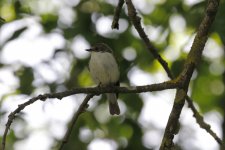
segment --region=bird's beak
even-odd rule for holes
[[[86,49],[86,51],[90,52],[94,50],[91,48],[90,49]]]

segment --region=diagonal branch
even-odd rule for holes
[[[121,11],[122,8],[124,3],[124,0],[119,0],[118,3],[117,7],[116,7],[114,15],[113,20],[111,27],[113,29],[119,29],[119,25],[118,21],[119,23],[119,18]]]
[[[179,83],[174,81],[166,81],[168,82],[164,82],[156,84],[142,86],[124,87],[102,87],[84,88],[75,88],[75,89],[57,93],[49,93],[37,96],[30,99],[24,103],[19,105],[18,106],[13,112],[12,111],[8,117],[8,121],[7,121],[5,130],[3,135],[2,142],[2,150],[4,150],[5,149],[6,141],[7,134],[13,121],[16,116],[16,114],[20,113],[26,107],[35,102],[39,100],[44,101],[49,98],[56,98],[61,100],[62,98],[76,94],[78,94],[83,93],[96,95],[106,93],[137,93],[155,91],[159,91],[167,89],[174,89],[179,87]]]
[[[135,9],[133,4],[131,0],[126,0],[126,2],[128,10],[128,15],[134,26],[139,34],[139,35],[142,39],[147,47],[148,51],[154,56],[154,58],[158,60],[158,61],[164,69],[166,72],[169,78],[173,79],[173,76],[170,70],[166,61],[158,54],[157,50],[151,42],[148,37],[144,31],[142,26],[141,25],[141,18],[137,16],[136,9]]]
[[[169,119],[167,124],[162,142],[160,148],[160,150],[170,150],[174,147],[173,140],[174,136],[177,134],[177,130],[178,130],[177,126],[181,111],[183,107],[188,88],[190,81],[191,78],[195,68],[200,62],[203,50],[208,37],[209,30],[215,18],[216,14],[219,4],[219,0],[209,0],[208,5],[206,9],[205,15],[199,27],[190,51],[186,60],[183,71],[181,73],[178,78],[182,83],[183,81],[183,87],[178,89],[176,95],[172,110],[170,114]],[[218,143],[222,146],[222,141]]]
[[[70,126],[69,126],[67,131],[64,137],[60,146],[59,150],[63,150],[63,148],[68,141],[69,138],[72,132],[72,130],[77,120],[80,115],[81,114],[85,111],[88,106],[88,103],[90,99],[95,95],[93,94],[88,94],[85,98],[81,104],[78,109],[73,116]]]
[[[196,122],[198,123],[200,127],[206,130],[206,132],[207,132],[220,144],[222,144],[223,143],[221,139],[217,136],[215,132],[211,130],[211,126],[205,122],[204,121],[203,117],[201,116],[193,105],[192,101],[190,97],[186,96],[186,98],[188,105],[192,111],[193,112],[193,116],[196,118]]]
[[[172,79],[174,78],[166,62],[157,52],[157,50],[153,45],[148,38],[141,25],[140,21],[140,17],[138,17],[135,9],[131,0],[126,0],[126,2],[128,9],[128,13],[129,17],[137,31],[147,47],[147,48],[159,62],[162,65],[168,76],[169,77]],[[200,127],[204,129],[212,136],[213,136],[216,141],[220,144],[221,144],[221,141],[219,137],[211,130],[210,125],[209,125],[202,120],[203,121],[199,121],[197,117],[196,119],[196,116],[203,118],[196,110],[191,99],[191,98],[186,95],[186,99],[189,105],[189,106],[193,112],[197,122],[200,126]],[[213,14],[212,12],[211,14]]]

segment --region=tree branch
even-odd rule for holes
[[[119,18],[121,11],[122,8],[124,3],[124,0],[119,0],[118,3],[118,4],[115,10],[113,20],[111,27],[113,29],[119,29],[119,24],[118,21],[119,23]]]
[[[38,100],[44,101],[49,98],[56,98],[61,100],[62,98],[76,94],[84,93],[89,94],[96,95],[106,93],[137,93],[155,91],[159,91],[167,89],[174,89],[179,87],[179,83],[172,80],[173,81],[169,81],[161,83],[149,85],[142,86],[124,87],[116,87],[118,86],[112,87],[102,87],[84,88],[76,88],[72,90],[56,93],[49,93],[41,95],[38,96],[30,99],[26,102],[22,104],[18,105],[18,106],[13,112],[12,111],[8,117],[8,121],[7,121],[5,130],[3,135],[2,142],[2,150],[5,150],[5,147],[7,134],[13,121],[16,116],[16,114],[21,112],[24,108]]]
[[[183,81],[183,87],[178,89],[176,95],[172,110],[170,114],[169,119],[167,124],[162,142],[160,148],[160,150],[170,150],[174,147],[173,140],[176,133],[177,135],[177,126],[181,111],[183,107],[188,88],[189,83],[194,70],[199,63],[201,59],[202,53],[203,50],[208,37],[209,30],[215,18],[216,13],[219,5],[219,0],[209,0],[205,15],[200,25],[196,35],[190,51],[186,60],[183,71],[181,73],[178,78],[182,83]],[[221,144],[223,143],[218,143]]]
[[[204,118],[200,115],[194,106],[191,105],[193,105],[192,100],[190,97],[186,96],[186,98],[189,108],[191,108],[192,112],[193,112],[193,116],[196,118],[196,122],[198,123],[200,127],[206,130],[206,132],[208,132],[221,146],[223,142],[222,141],[216,134],[216,133],[211,130],[211,126],[205,122],[204,123]]]
[[[69,126],[67,131],[64,137],[60,146],[59,150],[63,150],[64,145],[67,143],[70,136],[72,132],[72,130],[80,114],[81,114],[85,111],[88,106],[88,103],[90,99],[95,95],[93,94],[88,94],[85,98],[81,104],[78,109],[73,116],[70,126]]]
[[[126,0],[126,2],[128,10],[128,15],[134,26],[139,34],[139,35],[142,39],[147,47],[148,51],[152,54],[154,58],[158,60],[158,61],[164,69],[166,72],[169,78],[173,79],[173,76],[170,70],[166,61],[158,54],[157,50],[151,42],[148,37],[144,31],[143,27],[141,25],[141,18],[137,16],[136,9],[135,9],[133,4],[131,0]]]
[[[141,26],[140,19],[141,21],[140,17],[138,17],[135,9],[131,0],[126,0],[126,2],[128,9],[128,15],[134,26],[147,47],[147,49],[151,52],[155,59],[157,59],[162,66],[166,72],[169,78],[174,79],[173,75],[170,70],[166,62],[157,52],[157,50],[148,38],[145,32],[144,31],[143,27]],[[203,121],[199,121],[199,120],[196,116],[203,118],[196,110],[190,97],[186,95],[186,99],[188,102],[189,106],[193,112],[195,117],[197,122],[200,126],[200,127],[204,129],[212,136],[213,136],[218,143],[221,144],[221,141],[219,137],[209,128],[208,127],[209,125],[202,120]],[[209,11],[208,14],[212,14],[215,13],[213,9],[210,13]],[[191,76],[190,74],[189,76]]]

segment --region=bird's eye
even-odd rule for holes
[[[99,51],[99,48],[97,47],[94,48],[96,49],[94,50]]]

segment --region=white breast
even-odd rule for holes
[[[91,75],[94,80],[97,84],[101,83],[102,85],[106,85],[112,83],[116,83],[119,79],[119,71],[118,66],[114,57],[111,53],[105,52],[91,52],[91,58],[89,63],[89,67]]]

